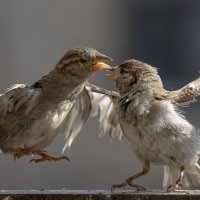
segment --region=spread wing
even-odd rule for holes
[[[2,124],[4,117],[8,113],[16,112],[22,105],[29,103],[29,104],[33,103],[33,102],[37,96],[36,94],[38,93],[38,92],[28,87],[24,84],[14,84],[3,90],[0,94],[0,120]],[[31,106],[29,106],[29,110],[31,108]],[[27,111],[29,111],[28,110],[24,110]]]
[[[62,153],[68,148],[70,147],[72,143],[89,117],[97,115],[99,110],[100,115],[99,118],[100,128],[99,126],[100,132],[99,131],[100,136],[102,136],[107,132],[109,133],[111,137],[118,136],[120,139],[122,135],[120,127],[119,126],[118,120],[115,114],[114,105],[110,97],[109,97],[105,94],[107,90],[102,89],[102,90],[98,87],[91,84],[87,83],[83,90],[72,107],[66,118],[63,125],[62,124],[62,129],[65,135],[65,144],[63,148]]]
[[[179,89],[180,90],[170,91],[166,92],[168,93],[167,98],[171,100],[174,103],[180,106],[187,105],[196,100],[196,96],[197,98],[200,94],[200,78],[197,79],[191,82],[185,86]]]
[[[62,126],[62,131],[65,135],[65,141],[66,141],[62,151],[62,154],[66,149],[66,148],[70,147],[73,141],[76,137],[83,126],[89,117],[91,112],[91,107],[92,107],[91,103],[90,96],[85,87],[78,97],[76,101],[73,105],[65,120],[64,119],[64,123]]]
[[[123,135],[123,134],[120,127],[119,121],[118,114],[116,110],[116,104],[115,102],[119,99],[120,95],[119,93],[113,91],[109,91],[107,90],[91,84],[87,84],[89,85],[87,86],[91,92],[90,94],[92,102],[92,106],[95,111],[94,114],[97,114],[99,110],[99,133],[100,137],[104,136],[107,132],[112,140],[114,138],[116,137],[120,139],[120,141]]]

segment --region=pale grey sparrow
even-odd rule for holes
[[[94,92],[96,91],[99,99],[100,117],[100,134],[102,135],[109,131],[111,137],[117,136],[121,138],[124,135],[128,141],[133,151],[143,166],[143,170],[139,173],[129,178],[121,184],[112,185],[112,189],[123,187],[128,185],[141,190],[146,189],[132,181],[148,173],[151,163],[165,166],[163,186],[168,190],[174,189],[179,186],[186,188],[200,188],[200,168],[198,163],[200,148],[200,140],[198,131],[183,115],[177,107],[196,99],[194,98],[200,94],[200,79],[195,80],[179,90],[171,91],[165,90],[156,68],[142,62],[135,60],[129,60],[112,70],[109,76],[115,80],[119,93],[114,95],[110,92],[95,86],[91,87]],[[101,97],[98,94],[99,92],[103,93]],[[94,99],[94,105],[96,104]]]

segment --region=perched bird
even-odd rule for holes
[[[178,107],[195,100],[200,93],[200,77],[179,90],[171,91],[164,90],[161,79],[157,72],[157,69],[145,63],[135,60],[129,60],[115,68],[113,68],[108,76],[116,81],[116,85],[120,93],[114,93],[98,87],[90,85],[90,89],[97,94],[92,103],[97,107],[97,101],[99,105],[100,113],[99,121],[100,123],[100,135],[104,135],[107,131],[113,137],[120,137],[125,136],[133,151],[142,164],[143,170],[139,173],[127,179],[123,183],[113,185],[112,189],[128,186],[132,186],[139,190],[146,190],[143,186],[134,183],[134,180],[148,173],[150,169],[150,163],[164,166],[164,176],[163,187],[169,191],[180,187],[187,188],[200,188],[200,168],[198,164],[200,149],[200,140],[198,130],[191,124],[187,120],[179,110]]]
[[[87,79],[95,72],[99,70],[106,70],[112,68],[102,61],[111,60],[108,56],[102,54],[91,48],[76,48],[67,52],[61,59],[52,71],[30,86],[23,84],[18,84],[12,85],[1,92],[0,97],[0,148],[3,153],[14,155],[14,158],[19,158],[26,155],[37,155],[41,158],[30,160],[35,162],[50,161],[55,161],[63,159],[68,159],[66,156],[54,157],[47,154],[43,149],[50,144],[55,137],[60,134],[65,134],[66,142],[64,149],[70,145],[73,139],[86,121],[89,116],[91,109],[91,100],[88,92],[85,86]]]

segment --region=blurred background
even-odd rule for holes
[[[196,0],[185,1],[177,0],[128,0],[124,1],[106,0],[21,0],[16,1],[10,0],[0,0],[0,90],[13,83],[24,83],[31,84],[51,70],[66,51],[74,47],[85,46],[92,47],[113,58],[113,65],[118,65],[126,59],[135,58],[157,67],[164,83],[166,89],[176,89],[191,81],[199,76],[200,62],[200,1]],[[0,155],[0,189],[110,189],[112,184],[120,183],[130,176],[141,170],[141,165],[131,151],[125,139],[121,142],[116,140],[111,143],[107,136],[99,140],[97,118],[90,119],[69,150],[65,154],[70,157],[71,161],[49,162],[38,164],[29,164],[30,156],[14,161],[13,157],[5,155]],[[150,173],[136,182],[148,188],[161,188],[163,176],[163,167],[152,165]],[[185,109],[187,118],[196,126],[200,127],[199,113],[200,103],[196,103]],[[105,73],[98,73],[91,78],[91,82],[110,89],[115,87],[114,83],[103,75]],[[64,140],[60,135],[46,150],[53,155],[60,155]]]

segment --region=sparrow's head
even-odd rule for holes
[[[113,68],[112,68],[111,72],[108,76],[117,82],[117,87],[120,91],[120,93],[126,93],[131,91],[135,92],[143,90],[153,89],[154,87],[158,88],[163,87],[161,80],[157,72],[157,69],[149,65],[134,59],[126,61],[117,67]]]
[[[103,62],[104,61],[109,61],[113,60],[109,57],[91,48],[83,47],[85,48],[75,48],[68,51],[61,59],[57,65],[56,68],[62,71],[63,74],[67,76],[71,76],[75,78],[82,79],[86,79],[93,73],[100,70],[110,70],[111,68],[110,66]]]

